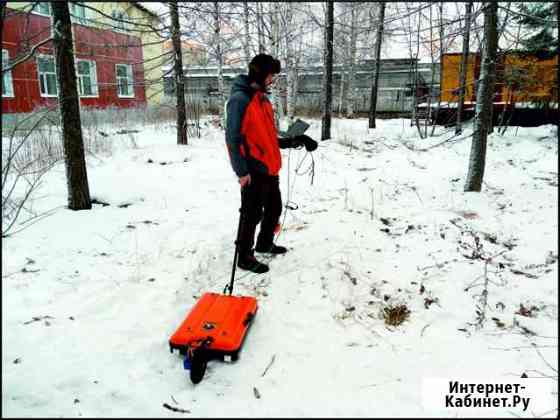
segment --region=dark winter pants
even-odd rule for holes
[[[268,248],[273,244],[274,232],[280,217],[282,209],[281,193],[279,187],[279,177],[260,174],[251,174],[251,183],[245,186],[241,191],[241,222],[239,236],[239,253],[241,257],[250,253],[253,247],[257,223],[261,222],[260,231],[257,240],[257,247],[261,247]]]

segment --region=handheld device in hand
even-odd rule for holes
[[[297,119],[288,129],[286,132],[287,137],[293,137],[291,138],[301,135],[303,135],[305,132],[310,126],[309,124],[305,122],[300,119]]]

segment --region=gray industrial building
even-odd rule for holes
[[[436,101],[439,93],[439,64],[419,63],[412,59],[382,59],[379,80],[379,87],[377,109],[379,113],[407,113],[412,111],[414,78],[414,66],[418,65],[418,87],[416,92],[420,102],[424,102],[429,91]],[[185,69],[187,102],[200,103],[205,109],[216,110],[220,104],[218,92],[217,66],[198,67],[192,66]],[[310,66],[298,69],[298,86],[296,98],[296,112],[320,113],[321,107],[321,99],[323,66]],[[374,60],[366,60],[355,65],[355,74],[353,86],[354,94],[354,111],[359,114],[368,112],[371,87],[374,69]],[[333,112],[339,111],[342,66],[336,64],[333,69]],[[239,74],[246,73],[246,69],[242,67],[223,66],[225,97],[229,96],[232,80]],[[164,70],[165,78],[164,91],[167,98],[172,102],[174,93],[174,79],[169,67]],[[284,109],[286,105],[286,74],[282,73],[277,77]]]

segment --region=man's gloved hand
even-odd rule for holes
[[[300,145],[304,145],[307,151],[311,152],[318,148],[318,143],[307,135],[300,135],[293,138],[293,142],[296,147]]]

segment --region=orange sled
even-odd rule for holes
[[[184,364],[185,369],[190,370],[190,379],[195,384],[199,383],[203,377],[209,360],[216,359],[227,361],[236,361],[249,328],[257,310],[257,302],[254,297],[244,296],[231,296],[238,253],[237,240],[236,242],[231,281],[225,288],[223,294],[213,293],[206,293],[200,298],[179,327],[169,340],[170,350],[179,350],[180,354],[185,355]]]

